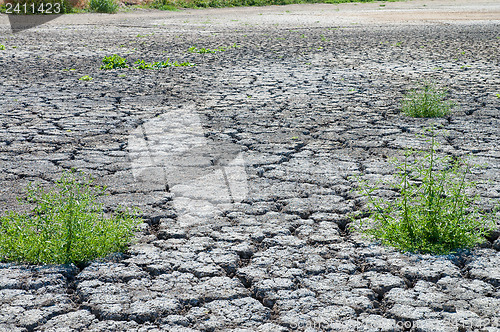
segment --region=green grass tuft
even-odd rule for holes
[[[119,5],[117,1],[115,0],[90,0],[89,3],[89,7],[90,11],[91,11],[99,13],[116,13],[118,10]]]
[[[194,66],[196,65],[188,62],[184,62],[180,63],[176,61],[170,63],[170,59],[165,60],[167,61],[157,62],[147,63],[143,60],[137,60],[134,64],[138,65],[134,69],[159,69],[169,67],[189,67]]]
[[[226,51],[226,48],[219,48],[213,49],[203,48],[199,48],[199,49],[194,46],[188,49],[188,52],[193,53],[205,54],[206,53],[213,53]]]
[[[405,95],[401,104],[401,111],[407,116],[419,118],[430,118],[443,117],[449,114],[454,104],[444,99],[446,98],[448,92],[436,88],[434,84],[429,83],[425,83],[419,88],[411,91],[406,95]]]
[[[86,76],[82,76],[82,77],[78,79],[81,81],[91,81],[94,79],[88,75],[84,75]]]
[[[122,68],[128,68],[127,59],[121,57],[115,54],[114,55],[106,57],[104,57],[102,61],[103,65],[99,68],[102,70],[108,70]]]
[[[355,230],[379,240],[384,244],[405,251],[420,253],[443,254],[453,253],[463,249],[469,249],[483,242],[494,225],[494,212],[484,213],[475,205],[479,197],[468,193],[476,187],[476,183],[469,180],[471,165],[464,159],[437,156],[436,150],[438,146],[432,133],[429,151],[419,151],[408,150],[405,154],[404,162],[396,164],[397,171],[395,175],[396,182],[392,184],[392,189],[400,194],[392,201],[375,197],[375,191],[379,189],[378,184],[372,185],[358,177],[358,193],[366,198],[370,217],[362,221]]]
[[[67,172],[57,181],[54,189],[45,192],[40,185],[30,184],[27,188],[27,201],[36,207],[28,214],[22,214],[11,212],[0,218],[0,260],[7,261],[40,264],[54,264],[81,263],[117,252],[125,251],[140,220],[132,215],[126,210],[122,209],[107,218],[103,213],[102,205],[95,202],[104,192],[105,188],[93,185],[93,180],[82,173],[71,173]]]

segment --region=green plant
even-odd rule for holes
[[[90,0],[89,3],[89,9],[94,12],[103,13],[116,13],[118,9],[119,3],[115,0]]]
[[[100,68],[102,70],[108,70],[120,68],[128,68],[127,61],[126,59],[114,54],[114,55],[106,57],[104,57],[102,61],[103,63]]]
[[[5,46],[2,44],[0,44],[0,50],[5,50]]]
[[[101,204],[96,203],[97,198],[103,195],[105,188],[93,185],[93,180],[82,173],[73,172],[65,172],[52,190],[46,191],[39,185],[29,184],[27,188],[27,202],[35,206],[29,215],[12,212],[0,218],[0,260],[32,263],[39,264],[63,264],[72,262],[78,264],[116,252],[125,251],[140,220],[121,207],[115,214],[108,217],[104,215]]]
[[[438,145],[432,131],[432,137],[429,141],[430,147],[428,151],[407,150],[403,163],[396,163],[395,182],[390,185],[399,195],[392,201],[375,197],[375,193],[379,189],[378,184],[372,185],[357,176],[358,193],[366,198],[370,217],[359,224],[357,230],[388,245],[404,251],[438,254],[447,254],[472,247],[484,241],[494,224],[493,219],[494,212],[484,213],[476,206],[478,196],[469,194],[478,184],[469,180],[471,165],[464,159],[449,157],[438,157],[437,152]]]
[[[184,62],[180,63],[176,61],[170,63],[170,59],[165,60],[167,61],[157,62],[147,63],[143,60],[137,60],[134,64],[138,65],[134,68],[137,69],[159,69],[169,67],[186,67],[194,66],[196,65],[188,62]]]
[[[374,2],[378,0],[155,0],[148,6],[153,8],[170,10],[173,8],[177,8],[181,7],[188,8],[226,7],[245,6],[257,6],[278,5],[282,5],[302,3],[328,3],[333,4],[353,2]],[[388,0],[391,2],[399,0]],[[291,13],[288,9],[286,12]],[[258,14],[262,16],[262,13]]]
[[[445,99],[447,92],[436,88],[433,84],[426,82],[418,89],[413,90],[405,95],[401,104],[401,109],[404,114],[411,117],[426,118],[443,117],[450,113],[453,104]]]
[[[78,79],[81,81],[91,81],[94,79],[88,75],[84,75],[86,76],[82,76],[82,77]]]
[[[208,53],[213,53],[226,51],[226,48],[218,48],[214,49],[202,48],[199,49],[194,46],[188,49],[188,52],[193,53],[197,53],[201,54]]]

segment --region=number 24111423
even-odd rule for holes
[[[42,2],[32,3],[24,2],[26,3],[5,3],[6,8],[5,13],[8,14],[26,15],[33,14],[61,14],[61,3],[57,2],[51,3],[50,2],[46,3]]]

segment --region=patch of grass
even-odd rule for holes
[[[206,53],[213,53],[227,51],[225,50],[227,49],[222,47],[213,49],[205,48],[197,48],[194,46],[193,46],[188,49],[188,52],[193,53],[205,54]]]
[[[399,195],[392,201],[374,196],[375,192],[379,189],[378,184],[372,185],[358,177],[358,193],[366,198],[370,217],[358,226],[357,231],[379,240],[385,245],[392,246],[403,251],[437,254],[447,254],[470,248],[483,242],[494,225],[494,212],[484,213],[476,206],[478,196],[469,194],[478,184],[469,180],[472,165],[465,159],[437,156],[438,145],[432,131],[432,138],[428,141],[430,145],[428,151],[406,150],[404,162],[396,163],[395,182],[390,185]]]
[[[127,59],[121,57],[116,54],[114,54],[114,55],[106,57],[104,57],[102,61],[103,63],[100,68],[102,70],[108,70],[122,68],[128,68]]]
[[[86,76],[82,76],[82,77],[78,79],[81,81],[91,81],[94,79],[88,75],[84,75]]]
[[[378,0],[155,0],[148,6],[152,8],[171,10],[171,8],[204,8],[213,7],[217,8],[226,7],[249,6],[258,6],[281,5],[295,4],[314,3],[327,3],[332,4],[356,2],[374,2]],[[403,1],[401,0],[387,0],[390,2]]]
[[[170,63],[170,59],[165,60],[167,61],[157,62],[147,63],[143,60],[137,60],[134,64],[138,65],[134,69],[159,69],[169,67],[189,67],[194,66],[196,65],[188,62],[184,62],[180,63],[176,61]]]
[[[446,90],[439,89],[433,84],[426,82],[419,88],[411,91],[405,95],[401,105],[401,110],[406,116],[421,118],[428,118],[443,117],[450,113],[453,103],[444,99],[447,95]]]
[[[100,13],[116,13],[118,10],[119,5],[117,1],[115,0],[90,0],[89,3],[89,7],[90,11]]]
[[[126,210],[122,209],[108,217],[104,215],[102,205],[95,202],[97,198],[104,194],[105,188],[93,185],[93,180],[82,173],[66,172],[56,183],[56,187],[46,192],[40,185],[29,184],[27,188],[27,202],[35,206],[29,214],[22,214],[11,212],[0,218],[0,261],[7,261],[40,264],[52,264],[83,263],[112,253],[126,250],[135,230],[139,220]]]

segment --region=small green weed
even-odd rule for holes
[[[88,75],[84,75],[86,76],[82,76],[82,77],[78,79],[81,81],[91,81],[94,79]]]
[[[205,54],[206,53],[213,53],[226,51],[226,48],[218,48],[214,49],[202,48],[199,49],[194,46],[188,49],[188,52],[193,53]]]
[[[2,44],[0,44],[0,50],[5,50],[6,49],[4,45]]]
[[[367,198],[370,217],[367,221],[362,221],[357,230],[364,234],[379,240],[384,244],[392,246],[403,251],[437,254],[447,254],[455,252],[461,249],[468,249],[483,242],[494,224],[493,219],[494,212],[488,213],[482,213],[476,204],[478,197],[467,194],[470,190],[475,188],[477,184],[468,179],[471,172],[471,165],[464,159],[448,157],[438,157],[436,152],[438,145],[432,132],[433,137],[429,140],[430,146],[429,151],[420,151],[406,150],[404,162],[400,163],[395,162],[397,171],[395,175],[396,182],[392,184],[392,188],[400,194],[393,202],[386,199],[374,197],[375,191],[379,189],[378,184],[372,185],[358,177],[358,193]]]
[[[97,198],[104,194],[105,188],[93,185],[93,180],[82,173],[67,172],[57,181],[54,189],[46,191],[39,185],[30,184],[27,188],[27,202],[35,206],[30,214],[22,214],[11,212],[0,218],[0,260],[41,264],[53,264],[80,263],[104,256],[114,252],[123,252],[127,247],[140,220],[123,208],[109,217],[105,217],[101,204],[96,203]]]
[[[188,62],[184,62],[180,63],[176,61],[170,63],[170,59],[165,60],[167,61],[157,62],[147,63],[143,60],[137,60],[134,64],[138,65],[134,68],[137,69],[159,69],[169,67],[189,67],[194,66],[196,65]]]
[[[102,61],[103,65],[99,68],[102,70],[108,70],[120,68],[128,68],[127,60],[115,54],[114,55],[106,57],[104,57]]]
[[[94,12],[101,13],[116,13],[118,9],[119,3],[115,0],[90,0],[89,3],[89,9]]]
[[[418,89],[412,90],[406,95],[405,95],[401,104],[401,110],[406,116],[421,118],[426,118],[443,117],[450,113],[453,103],[445,100],[447,93],[446,91],[437,89],[432,83],[425,83]]]

